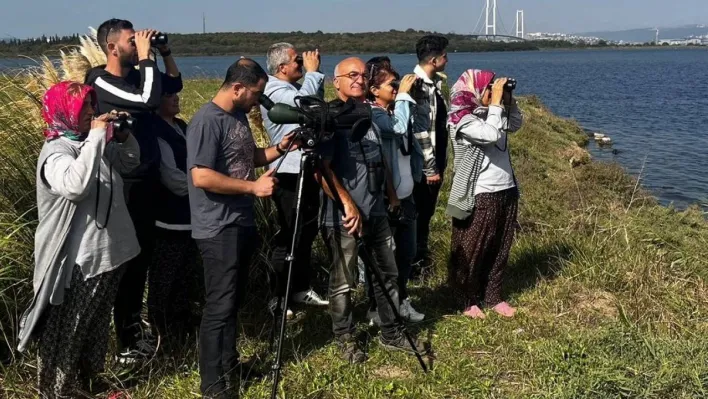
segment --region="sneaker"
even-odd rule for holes
[[[367,313],[367,318],[369,321],[369,326],[373,327],[374,326],[380,326],[381,324],[381,320],[379,315],[377,311],[375,310],[368,310]]]
[[[145,339],[141,339],[132,346],[124,349],[115,356],[118,363],[125,365],[131,364],[151,358],[156,353],[157,349],[152,343]]]
[[[270,300],[270,301],[268,305],[270,312],[273,316],[275,316],[275,312],[278,305],[278,299],[279,298],[275,297]],[[294,316],[294,314],[291,309],[287,309],[286,316],[286,320],[291,320]],[[281,305],[283,303],[282,299],[281,301]]]
[[[361,347],[360,344],[353,335],[349,334],[345,334],[337,338],[338,344],[342,352],[341,357],[346,361],[352,364],[361,363],[365,362],[367,360],[367,356]]]
[[[425,318],[425,315],[416,311],[412,306],[409,298],[403,300],[400,306],[400,314],[403,319],[409,322],[415,323],[420,322]]]
[[[412,348],[406,337],[402,332],[398,332],[394,338],[390,339],[385,338],[382,336],[379,337],[380,344],[386,349],[405,352],[411,354],[415,353]],[[423,354],[427,353],[424,343],[420,341],[416,336],[412,336],[413,341],[419,353]]]
[[[313,289],[309,289],[309,290],[296,293],[293,296],[293,302],[299,303],[307,305],[318,306],[329,306],[329,301],[322,299]]]

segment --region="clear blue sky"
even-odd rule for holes
[[[269,0],[92,0],[4,0],[0,17],[0,38],[17,37],[22,38],[58,34],[86,33],[89,26],[97,27],[104,19],[118,17],[130,20],[139,28],[149,26],[169,32],[189,33],[202,31],[202,11],[207,15],[207,31],[298,31],[353,32],[411,28],[444,32],[471,33],[483,8],[484,0],[301,0],[297,1]],[[618,30],[656,26],[667,27],[688,24],[708,24],[708,0],[498,0],[499,14],[507,30],[513,29],[516,9],[525,9],[526,31],[562,32],[566,33],[605,30]]]

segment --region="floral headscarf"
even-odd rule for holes
[[[75,82],[64,81],[54,85],[47,91],[43,97],[42,116],[48,126],[44,132],[45,137],[49,140],[62,136],[75,141],[82,141],[85,137],[85,132],[79,131],[81,121],[79,120],[86,96],[91,96],[91,101],[94,106],[97,103],[95,90],[90,86]]]
[[[495,76],[494,72],[475,69],[469,69],[463,73],[451,89],[451,100],[450,110],[448,114],[448,123],[452,125],[456,125],[461,121],[464,116],[474,113],[479,108],[483,108],[481,101],[482,95],[487,87],[493,80]]]

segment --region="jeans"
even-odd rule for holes
[[[428,185],[424,178],[422,182],[416,182],[414,188],[414,197],[418,212],[417,225],[417,247],[416,260],[423,260],[429,257],[429,249],[428,245],[430,228],[430,223],[435,211],[437,200],[441,185]]]
[[[206,302],[201,321],[199,343],[199,364],[201,380],[201,390],[203,394],[218,394],[226,389],[225,380],[238,364],[239,356],[236,347],[238,309],[244,297],[251,259],[258,247],[259,241],[256,228],[231,225],[226,227],[214,238],[196,240],[203,259],[206,297]]]
[[[119,346],[123,348],[132,347],[143,336],[142,331],[141,314],[143,307],[143,299],[148,272],[152,259],[155,241],[155,189],[156,182],[148,180],[124,184],[124,190],[128,210],[136,231],[136,234],[141,250],[138,256],[132,259],[125,264],[126,269],[120,282],[114,305],[114,323]]]
[[[273,287],[276,296],[285,296],[288,270],[288,263],[285,259],[291,249],[297,201],[297,183],[298,175],[286,173],[274,175],[278,180],[278,186],[272,197],[278,211],[278,217],[280,228],[274,239],[275,243],[271,258],[271,263],[274,270]],[[311,177],[305,176],[301,205],[298,236],[294,256],[292,279],[292,292],[299,292],[308,290],[310,286],[311,262],[311,256],[312,246],[318,232],[319,192],[319,187]]]
[[[342,227],[326,227],[324,235],[327,246],[332,262],[330,273],[329,289],[330,313],[332,318],[333,330],[336,337],[354,332],[354,325],[352,321],[352,314],[353,306],[351,298],[351,292],[355,286],[355,277],[357,265],[358,247],[356,240]],[[366,277],[373,282],[374,296],[378,306],[381,323],[381,331],[384,338],[391,339],[396,337],[398,330],[394,314],[384,295],[384,289],[388,292],[398,310],[399,299],[397,283],[398,275],[395,259],[391,244],[392,238],[387,216],[373,216],[364,222],[363,227],[362,245],[370,254],[381,270],[385,288],[381,287],[372,274]]]
[[[417,215],[415,203],[412,196],[401,199],[400,212],[400,216],[395,219],[389,217],[389,224],[393,235],[392,248],[395,256],[398,273],[398,280],[399,296],[400,302],[408,298],[407,286],[416,252],[416,219]],[[369,297],[370,306],[370,310],[377,309],[376,303],[373,292],[373,288],[368,278],[366,278],[367,293]]]

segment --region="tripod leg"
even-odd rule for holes
[[[391,308],[397,322],[401,328],[401,332],[405,335],[419,362],[424,372],[427,372],[427,367],[424,362],[421,355],[407,330],[404,322],[388,290],[386,290],[382,273],[375,260],[363,243],[362,238],[355,234],[355,238],[359,249],[359,253],[367,269],[369,269],[369,274],[373,275],[380,286],[387,301]],[[329,175],[325,173],[320,158],[316,158],[316,168],[320,170],[321,174],[330,190],[334,198],[334,202],[342,213],[344,213],[344,207],[342,202]]]
[[[400,327],[402,332],[407,339],[419,362],[424,372],[427,372],[427,367],[412,338],[406,328],[405,322],[400,315],[399,311],[386,287],[382,272],[375,259],[367,249],[362,239],[356,236],[360,256],[361,256],[369,275],[373,275],[381,289],[394,315],[396,320]]]
[[[293,234],[290,251],[286,258],[286,262],[288,262],[288,269],[285,296],[283,300],[283,306],[279,307],[281,314],[281,319],[279,335],[277,340],[276,353],[276,357],[272,369],[274,373],[274,378],[271,395],[271,399],[276,399],[281,367],[281,363],[282,345],[285,332],[287,317],[287,313],[290,291],[293,265],[295,258],[295,252],[298,241],[298,233],[300,218],[300,212],[304,182],[304,178],[307,174],[309,170],[308,166],[310,154],[306,153],[301,157],[300,170],[298,177],[296,208],[293,229]],[[279,304],[282,300],[278,299]]]

